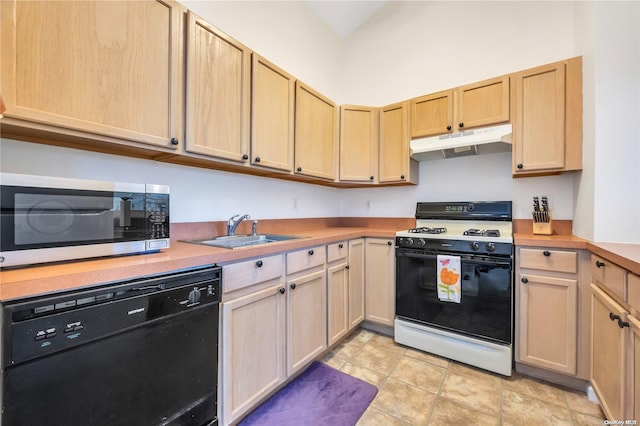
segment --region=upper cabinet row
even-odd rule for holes
[[[140,156],[165,161],[330,184],[340,184],[339,166],[348,169],[351,156],[361,158],[362,152],[351,152],[346,148],[341,162],[339,141],[340,113],[335,103],[173,1],[158,0],[142,2],[31,2],[9,1],[1,3],[2,31],[2,85],[0,89],[3,132],[5,136],[88,149]],[[415,183],[417,170],[409,170],[409,140],[405,124],[398,126],[394,122],[393,129],[403,133],[388,135],[393,144],[378,153],[378,134],[388,134],[375,127],[368,136],[375,138],[367,148],[374,157],[376,171],[367,172],[367,183]],[[385,153],[402,168],[391,172],[386,180],[377,178],[377,162]],[[346,177],[346,184],[359,184],[362,179]],[[377,108],[370,118],[378,125]],[[406,157],[401,165],[396,158]]]
[[[581,56],[570,59],[464,86],[419,97],[410,100],[411,126],[411,138],[417,138],[464,131],[473,128],[509,122],[513,125],[512,145],[513,151],[513,176],[521,176],[556,173],[582,169],[582,65]]]
[[[136,2],[30,2],[0,1],[2,61],[0,85],[0,115],[4,137],[149,158],[163,161],[334,185],[403,184],[417,183],[417,162],[410,157],[409,139],[453,132],[504,122],[513,123],[513,174],[517,176],[573,170],[581,168],[582,123],[581,60],[577,58],[381,107],[338,105],[172,0]]]

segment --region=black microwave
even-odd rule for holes
[[[139,253],[155,252],[169,247],[169,186],[163,185],[122,183],[5,173],[0,173],[0,267],[10,267],[49,262]]]

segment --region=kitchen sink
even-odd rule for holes
[[[258,235],[244,235],[222,236],[211,239],[189,240],[184,240],[186,242],[224,248],[232,249],[265,244],[295,239],[308,238],[301,236],[296,236],[272,234],[260,234]]]

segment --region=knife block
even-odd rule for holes
[[[550,218],[548,222],[533,222],[533,234],[540,235],[552,235],[553,233],[553,222]]]

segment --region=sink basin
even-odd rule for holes
[[[223,236],[211,239],[193,240],[184,240],[186,242],[211,246],[232,249],[265,244],[295,239],[306,238],[301,236],[295,236],[271,234],[260,234],[258,235],[245,235]]]

